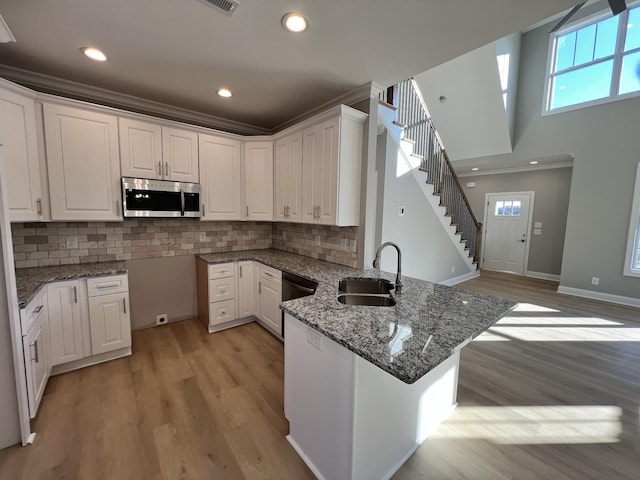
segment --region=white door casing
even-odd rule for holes
[[[534,192],[509,192],[507,193],[487,193],[485,198],[484,233],[482,260],[482,267],[489,270],[504,271],[523,275],[527,268],[534,197]]]

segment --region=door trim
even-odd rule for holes
[[[484,263],[488,217],[488,210],[487,208],[490,197],[495,196],[522,195],[530,195],[530,200],[529,211],[527,221],[527,241],[525,247],[525,256],[522,276],[526,276],[528,269],[529,256],[532,233],[532,225],[534,205],[535,195],[535,191],[522,191],[520,192],[497,192],[485,193],[483,222],[483,226],[481,247],[480,268],[484,268]],[[507,272],[509,273],[516,274],[513,272]]]

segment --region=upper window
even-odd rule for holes
[[[635,187],[632,207],[629,231],[628,235],[627,250],[625,259],[624,274],[631,276],[640,276],[640,162],[637,168]]]
[[[609,12],[571,26],[552,35],[547,78],[545,112],[566,110],[606,102],[620,97],[640,94],[640,5],[614,16]]]

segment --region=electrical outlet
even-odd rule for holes
[[[599,277],[592,277],[591,282],[592,285],[599,285]]]
[[[205,242],[207,239],[206,232],[201,231],[199,234],[199,241],[201,242]]]
[[[78,240],[76,236],[68,236],[70,237],[66,237],[66,248],[69,249],[78,249]]]
[[[166,314],[156,315],[156,326],[168,324],[168,315]]]

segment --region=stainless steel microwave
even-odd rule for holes
[[[122,177],[122,201],[124,217],[200,217],[200,185],[196,183],[180,182]]]

